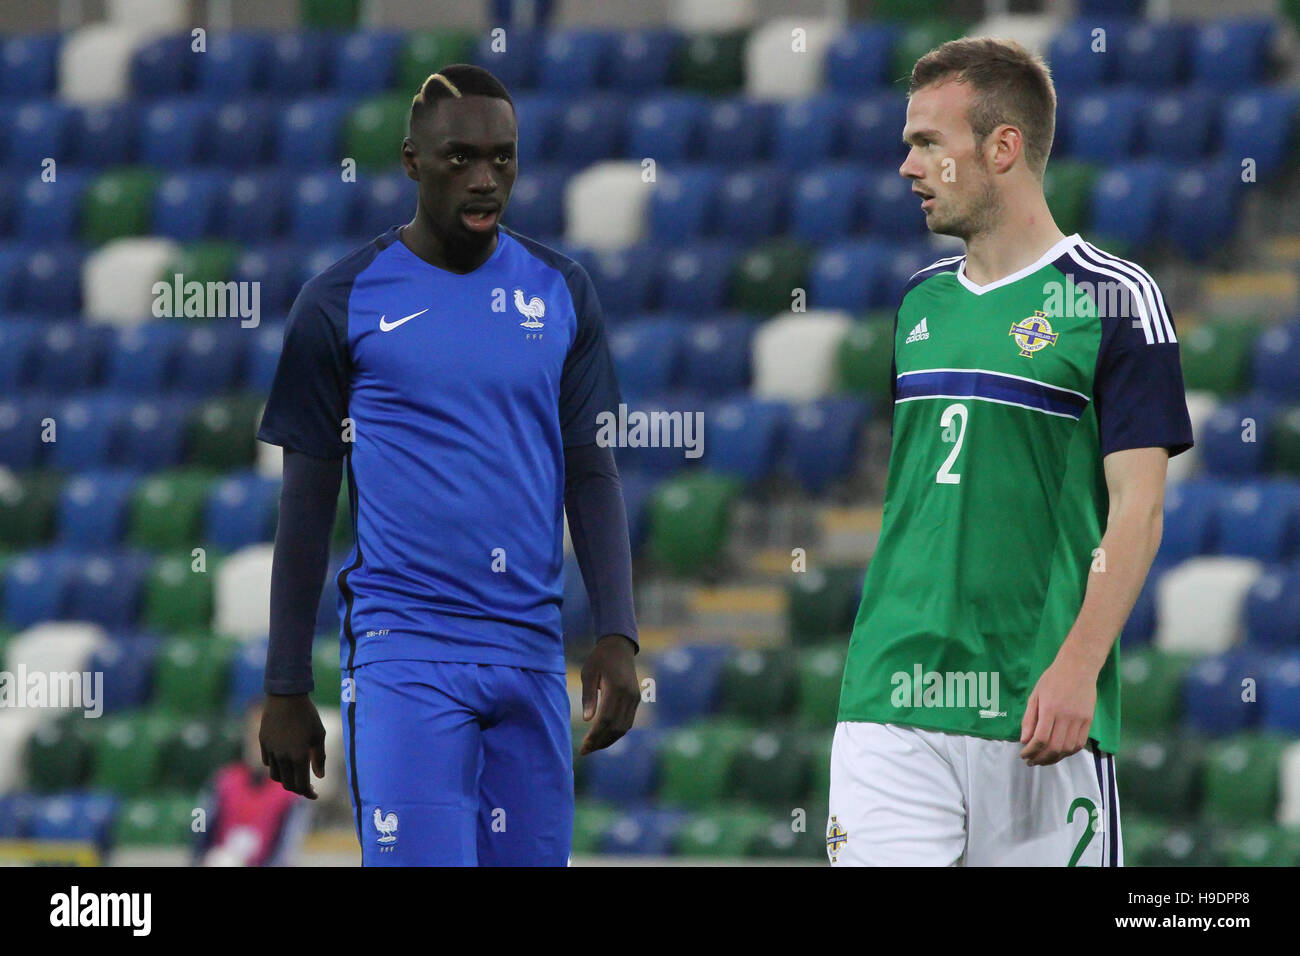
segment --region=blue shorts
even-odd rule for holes
[[[417,866],[484,865],[565,866],[571,850],[574,798],[569,703],[564,675],[501,665],[399,660],[367,664],[344,671],[342,714],[347,772],[364,866]]]

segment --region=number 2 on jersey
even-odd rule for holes
[[[968,418],[968,410],[963,403],[955,403],[944,409],[940,421],[943,442],[953,442],[953,449],[937,472],[936,482],[943,484],[960,484],[961,475],[950,471],[961,451]],[[958,424],[954,426],[954,419],[958,419]]]

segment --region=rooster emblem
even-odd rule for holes
[[[517,310],[525,317],[525,321],[519,324],[526,329],[540,329],[544,327],[544,323],[539,320],[545,315],[545,306],[543,300],[537,296],[525,301],[523,290],[516,287],[514,291],[514,304]]]
[[[395,843],[397,839],[396,833],[398,829],[398,816],[394,811],[384,815],[380,807],[376,807],[373,816],[373,824],[380,834],[377,842],[382,845],[387,845]]]

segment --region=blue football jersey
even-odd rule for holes
[[[616,409],[620,400],[599,306],[590,278],[578,263],[502,226],[491,258],[469,274],[455,274],[421,260],[401,240],[396,226],[305,283],[290,313],[282,353],[257,438],[317,457],[346,459],[355,543],[338,576],[343,667],[403,659],[509,665],[548,671],[564,671],[561,625],[564,448],[594,443],[599,412]]]

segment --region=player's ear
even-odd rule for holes
[[[1007,172],[1023,154],[1023,137],[1019,129],[1009,124],[1003,124],[994,130],[989,139],[991,154],[990,158],[994,171],[999,174]]]
[[[410,136],[404,138],[401,150],[402,165],[410,179],[419,181],[418,157],[417,150]]]

